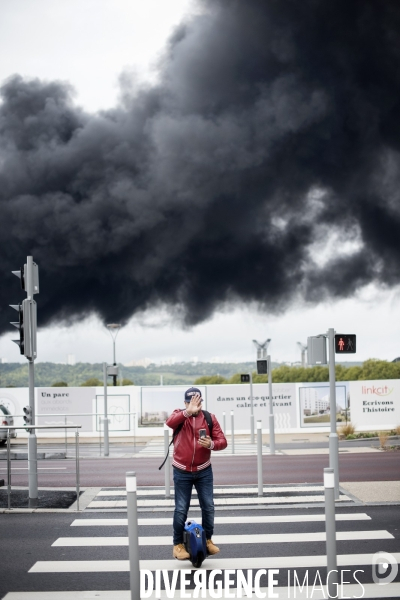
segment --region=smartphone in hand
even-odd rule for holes
[[[205,438],[206,436],[206,429],[200,429],[199,432],[199,437],[201,438]]]

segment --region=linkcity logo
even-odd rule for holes
[[[373,386],[375,385],[368,387],[363,385],[361,389],[362,390],[362,394],[367,394],[365,395],[374,394],[380,396],[387,396],[391,394],[393,392],[394,388],[389,388],[387,385],[383,386]]]

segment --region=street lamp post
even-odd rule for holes
[[[117,324],[113,323],[111,324],[107,324],[107,327],[110,333],[113,340],[113,365],[116,366],[116,338],[121,327],[121,324]],[[117,375],[113,375],[113,385],[116,386],[117,384]]]

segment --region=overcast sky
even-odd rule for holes
[[[142,81],[154,82],[157,77],[157,66],[169,35],[182,18],[195,9],[188,0],[72,0],[61,2],[50,0],[2,0],[0,7],[0,82],[17,73],[26,78],[67,81],[75,88],[75,103],[91,113],[116,106],[119,95],[119,80],[123,74],[132,84]],[[400,355],[400,297],[398,288],[385,289],[370,284],[345,300],[305,306],[301,301],[292,303],[284,314],[275,315],[260,311],[253,305],[227,307],[205,322],[190,329],[183,329],[167,309],[138,314],[120,331],[117,341],[117,360],[124,363],[147,357],[157,362],[172,360],[210,360],[231,361],[252,360],[256,354],[250,340],[272,338],[270,349],[273,360],[293,362],[301,358],[296,342],[306,342],[307,336],[326,332],[330,326],[339,333],[357,333],[357,354],[348,356],[348,360],[363,360],[373,357],[391,360]],[[112,360],[112,341],[103,324],[94,315],[70,327],[51,327],[40,330],[38,341],[38,361],[66,362],[67,354],[74,354],[77,361],[92,362]],[[11,362],[22,360],[16,347],[10,341],[13,336],[11,331],[0,338],[0,356]],[[40,294],[37,298],[40,324]]]

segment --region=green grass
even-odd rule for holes
[[[328,414],[324,415],[319,415],[307,417],[304,417],[304,424],[309,423],[329,423],[330,421],[330,416],[331,415]],[[340,419],[341,421],[341,416],[342,415],[338,414],[336,416],[336,420]]]

